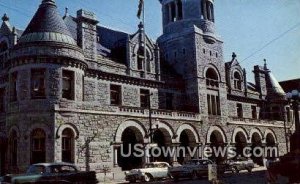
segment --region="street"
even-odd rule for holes
[[[258,170],[260,171],[255,171],[251,173],[246,172],[242,172],[237,174],[226,173],[220,180],[221,180],[221,183],[230,184],[265,184],[266,182],[266,171],[264,170]],[[207,178],[202,178],[204,179],[194,180],[183,179],[176,182],[170,180],[158,181],[154,181],[150,183],[154,184],[159,183],[170,184],[175,183],[194,184],[207,184],[211,183],[207,181]]]

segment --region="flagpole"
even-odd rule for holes
[[[142,6],[143,13],[143,17],[142,21],[143,25],[143,34],[144,50],[144,76],[146,79],[147,71],[147,62],[146,64],[147,60],[146,62],[147,58],[146,45],[146,39],[145,24],[145,2],[144,0]]]

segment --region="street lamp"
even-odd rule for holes
[[[294,151],[298,149],[300,150],[300,130],[299,113],[299,108],[300,96],[300,92],[297,90],[293,90],[293,91],[286,94],[287,99],[290,105],[291,103],[292,107],[292,108],[294,112],[295,122],[295,132],[291,137],[291,142],[290,140],[291,147],[291,151]]]

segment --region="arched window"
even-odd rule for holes
[[[183,8],[182,4],[182,0],[177,0],[177,11],[178,15],[177,13],[177,19],[180,20],[183,18],[183,9],[181,8]]]
[[[207,96],[207,100],[208,114],[211,115],[221,115],[220,101],[218,89],[219,87],[219,80],[218,73],[213,68],[209,68],[206,72],[206,83],[208,90]]]
[[[0,43],[0,53],[5,52],[8,48],[8,44],[4,41]]]
[[[140,70],[144,70],[144,66],[145,54],[144,47],[142,46],[140,47],[139,48],[139,49],[137,53],[137,69]],[[147,72],[151,72],[151,67],[150,54],[148,50],[146,50],[146,68]]]
[[[18,147],[18,143],[17,132],[14,130],[13,130],[10,135],[9,138],[9,160],[10,166],[14,167],[17,166],[17,159],[18,151],[17,153]]]
[[[219,87],[218,75],[216,71],[214,69],[210,68],[206,71],[206,83],[208,87]]]
[[[46,136],[45,132],[41,129],[36,129],[32,131],[31,136],[31,164],[40,163],[44,163],[46,160],[46,152],[45,148]]]
[[[214,22],[214,10],[213,3],[210,1],[206,0],[202,0],[201,3],[201,11],[204,19],[207,20]]]
[[[239,72],[235,72],[234,75],[234,88],[240,90],[242,89],[242,78]]]
[[[74,163],[74,135],[73,131],[70,128],[66,128],[62,133],[62,142],[61,146],[62,150],[62,160],[63,162]]]

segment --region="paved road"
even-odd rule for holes
[[[237,174],[225,174],[223,178],[221,178],[221,181],[225,184],[266,184],[266,182],[265,171],[257,171],[252,173],[244,172]],[[161,181],[156,181],[150,183],[152,184],[172,184],[174,183],[179,184],[183,183],[184,184],[209,184],[211,183],[207,181],[207,178],[203,178],[205,179],[197,180],[179,180],[178,182],[174,182],[169,180]]]

